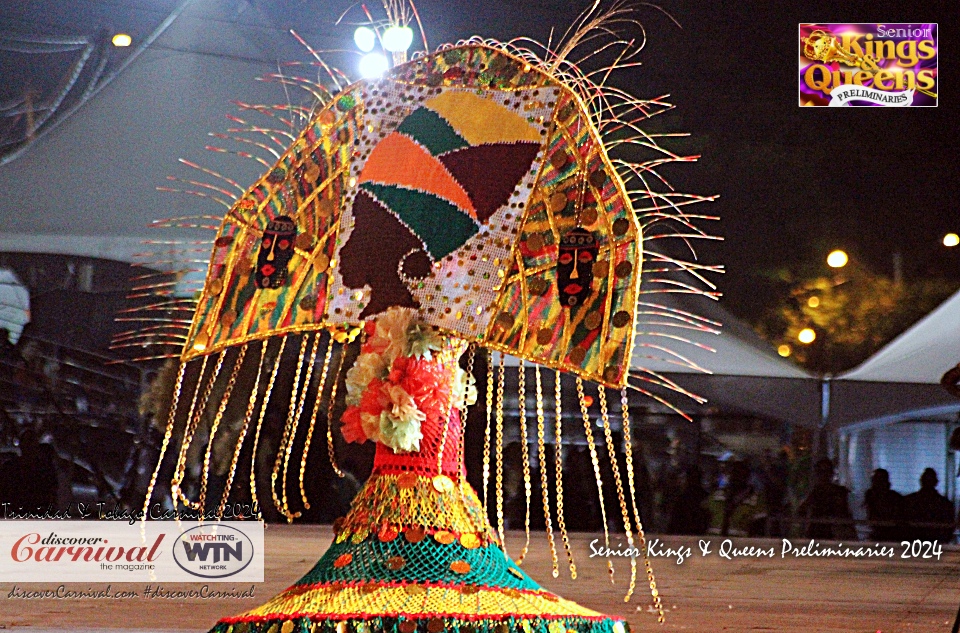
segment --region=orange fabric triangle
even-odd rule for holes
[[[467,193],[442,163],[424,148],[406,135],[395,132],[384,138],[372,151],[360,175],[360,182],[372,182],[414,189],[435,195],[452,203],[475,219],[476,211],[472,202]]]

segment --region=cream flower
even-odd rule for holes
[[[360,413],[361,426],[368,439],[374,442],[382,442],[380,430],[380,416],[376,416],[368,413]]]
[[[423,438],[420,421],[415,419],[407,421],[398,419],[385,410],[381,415],[379,430],[380,434],[379,441],[396,451],[417,452],[420,448],[420,442]]]
[[[414,311],[409,308],[391,307],[378,318],[374,343],[379,347],[384,347],[384,354],[388,365],[399,356],[406,356],[409,348],[408,333],[413,319]]]
[[[424,324],[418,323],[412,323],[409,328],[407,337],[410,345],[410,355],[417,358],[424,358],[428,360],[432,359],[433,352],[438,351],[442,349],[442,340],[434,329]]]
[[[404,390],[402,386],[389,384],[385,387],[385,391],[390,401],[389,411],[392,416],[400,421],[407,422],[415,421],[419,423],[426,420],[426,415],[418,407],[413,397]]]
[[[384,378],[387,373],[387,364],[381,355],[373,353],[359,355],[353,366],[348,370],[345,383],[347,391],[346,400],[347,405],[352,406],[359,405],[362,395],[367,386],[373,378]]]
[[[475,378],[462,369],[458,367],[453,383],[451,397],[453,406],[458,409],[463,410],[477,402],[478,393],[475,384]]]

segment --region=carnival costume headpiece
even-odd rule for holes
[[[623,624],[544,591],[519,568],[503,551],[504,354],[520,359],[520,432],[524,463],[529,457],[524,362],[535,363],[537,439],[546,523],[557,575],[555,524],[570,557],[563,512],[561,458],[561,372],[573,374],[595,468],[598,461],[582,378],[599,384],[601,415],[628,543],[644,546],[633,481],[627,387],[651,395],[649,384],[680,390],[668,379],[630,364],[640,313],[662,324],[701,327],[695,317],[642,301],[643,291],[710,292],[703,267],[643,247],[655,236],[705,237],[682,207],[703,197],[654,190],[660,163],[685,159],[663,149],[638,125],[668,106],[661,101],[640,101],[595,79],[627,65],[636,47],[616,38],[596,48],[620,47],[609,65],[590,75],[571,60],[579,45],[633,24],[628,7],[618,4],[606,12],[590,9],[556,53],[548,48],[544,57],[512,44],[477,39],[442,47],[395,66],[378,79],[359,81],[336,91],[318,83],[309,87],[320,102],[288,148],[264,176],[233,203],[219,228],[202,292],[185,337],[163,448],[175,441],[174,428],[183,428],[173,486],[174,500],[198,508],[205,507],[211,456],[221,446],[233,447],[221,509],[228,499],[242,447],[252,439],[254,455],[285,347],[291,338],[300,342],[287,418],[276,456],[270,496],[289,520],[298,516],[288,480],[290,460],[300,458],[300,502],[308,508],[303,472],[320,413],[336,397],[337,377],[346,369],[346,407],[339,425],[347,442],[377,442],[374,472],[336,528],[335,542],[310,573],[264,606],[218,623],[217,631],[430,631],[622,632]],[[471,372],[477,348],[500,352],[499,363],[488,355],[483,502],[466,482],[463,464],[463,420],[478,393]],[[541,366],[555,370],[556,515],[550,511]],[[216,412],[208,429],[197,501],[183,494],[190,448],[205,409]],[[620,389],[627,473],[618,469],[605,389]],[[334,347],[362,335],[360,355],[348,370]],[[497,530],[487,522],[487,484],[495,469]],[[615,148],[644,148],[656,154],[643,160],[611,154]],[[237,377],[245,363],[256,368],[255,379],[237,394]],[[237,424],[224,423],[224,413],[237,399],[246,406]],[[327,411],[327,448],[336,467],[331,405]],[[186,368],[195,366],[196,387],[184,389]],[[657,609],[660,599],[648,564],[646,571]],[[525,469],[529,523],[530,471]],[[285,82],[304,86],[302,78],[280,77]],[[469,349],[466,372],[457,361]],[[643,269],[654,273],[640,285]]]

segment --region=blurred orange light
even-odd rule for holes
[[[123,33],[119,33],[113,36],[112,41],[113,45],[117,47],[127,47],[131,45],[132,39],[130,35]]]
[[[811,328],[803,328],[798,334],[798,341],[804,344],[809,344],[813,342],[816,338],[816,332]]]

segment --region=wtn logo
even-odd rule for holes
[[[218,563],[222,560],[226,562],[234,558],[239,561],[243,561],[243,541],[236,542],[234,547],[227,543],[220,542],[208,543],[189,543],[181,540],[188,562],[196,562],[198,558],[203,562],[207,562]],[[213,554],[213,560],[208,562],[208,556],[212,550]]]

